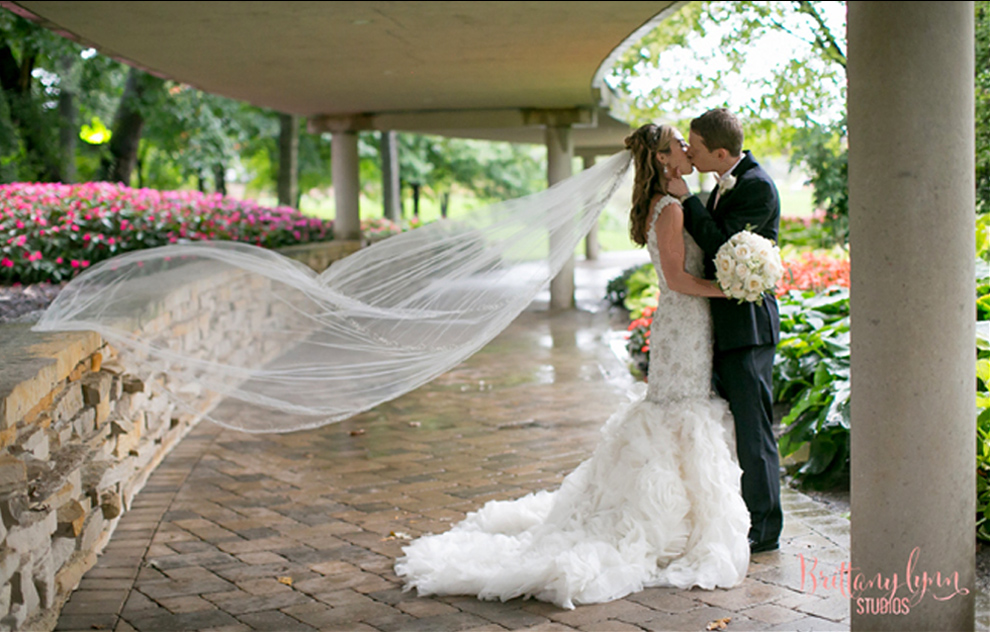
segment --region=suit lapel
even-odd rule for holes
[[[706,208],[710,214],[714,213],[715,209],[715,201],[718,194],[718,186],[717,184],[710,193],[706,204]]]

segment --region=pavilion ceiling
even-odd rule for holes
[[[533,121],[512,113],[533,110],[593,110],[602,104],[601,79],[610,59],[635,32],[651,27],[679,3],[671,2],[209,2],[47,2],[21,1],[2,4],[99,51],[164,77],[275,110],[324,119],[363,117],[368,127],[459,129],[468,136],[471,128],[506,128],[531,125]]]

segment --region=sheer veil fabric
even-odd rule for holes
[[[95,265],[68,284],[34,327],[36,331],[93,330],[114,346],[128,372],[161,376],[170,395],[199,410],[204,402],[231,397],[268,410],[270,414],[223,414],[224,406],[207,415],[219,424],[250,432],[285,432],[316,427],[344,419],[415,389],[461,362],[501,332],[556,275],[613,195],[628,184],[630,154],[625,150],[587,170],[540,193],[473,211],[461,218],[436,222],[385,240],[342,259],[320,274],[275,252],[233,242],[187,243],[128,253]]]

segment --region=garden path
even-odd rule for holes
[[[204,422],[194,429],[155,472],[117,528],[112,541],[62,610],[57,630],[165,631],[170,630],[384,630],[541,630],[703,630],[709,623],[728,618],[728,630],[848,630],[850,606],[839,590],[813,584],[802,568],[832,576],[849,557],[849,521],[804,495],[785,489],[786,524],[781,551],[754,555],[746,582],[731,591],[649,589],[618,601],[567,611],[536,601],[482,602],[470,597],[421,598],[403,591],[392,567],[407,537],[443,530],[488,500],[510,498],[553,486],[590,453],[602,422],[624,399],[632,378],[605,341],[620,339],[600,298],[606,280],[631,262],[626,255],[605,255],[601,262],[578,264],[578,311],[547,313],[545,296],[538,300],[506,331],[475,356],[419,390],[349,420],[311,431],[280,435],[249,435]]]

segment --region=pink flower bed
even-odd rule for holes
[[[269,248],[276,248],[293,244],[333,239],[332,222],[308,217],[289,207],[262,207],[253,202],[191,191],[163,191],[131,188],[111,183],[88,183],[76,185],[18,183],[0,186],[0,284],[64,281],[94,263],[123,252],[193,240],[234,240]]]
[[[791,290],[807,290],[820,291],[833,286],[850,287],[850,263],[849,259],[837,258],[828,251],[804,251],[793,257],[784,258],[784,274],[777,287],[777,295],[779,296]]]

